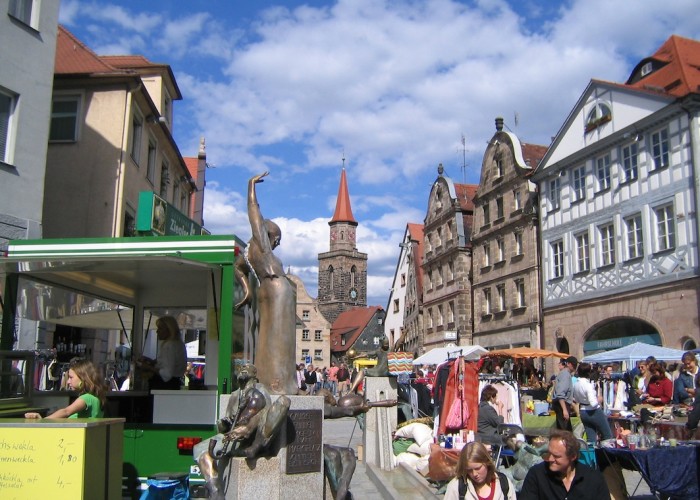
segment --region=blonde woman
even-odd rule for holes
[[[516,500],[516,494],[515,487],[505,475],[497,471],[490,453],[482,443],[476,442],[470,442],[462,449],[457,466],[455,478],[447,486],[443,500],[459,500],[463,499],[474,500],[488,499],[497,500]]]
[[[143,357],[139,360],[138,365],[149,379],[149,390],[159,389],[172,390],[179,390],[183,383],[183,379],[187,366],[187,356],[186,347],[181,337],[179,325],[173,316],[162,316],[156,322],[156,330],[159,343],[156,361]]]

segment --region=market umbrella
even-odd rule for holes
[[[591,363],[626,362],[628,367],[633,366],[636,361],[644,360],[650,356],[654,356],[657,360],[672,361],[679,361],[685,351],[671,348],[636,342],[617,349],[598,353],[584,357],[581,361]]]
[[[454,357],[461,356],[468,360],[478,360],[484,352],[488,352],[483,347],[476,345],[470,346],[459,346],[441,347],[435,348],[428,352],[413,360],[413,365],[436,365],[444,362],[450,357]]]
[[[516,359],[554,357],[565,358],[569,356],[569,354],[549,350],[526,347],[517,347],[515,348],[494,350],[486,352],[483,356],[492,357],[511,357]]]

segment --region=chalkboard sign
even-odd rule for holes
[[[83,474],[85,466],[85,433],[83,429],[75,429],[35,428],[4,428],[0,434],[0,489],[4,500],[35,498],[83,498]]]
[[[291,474],[315,472],[320,472],[323,460],[322,449],[322,428],[323,422],[321,410],[289,410],[288,415],[289,416],[287,434],[288,441],[287,449],[286,473]]]

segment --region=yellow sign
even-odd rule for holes
[[[0,489],[4,500],[26,499],[31,498],[76,499],[83,498],[83,474],[85,467],[85,429],[47,428],[5,428],[0,430]]]

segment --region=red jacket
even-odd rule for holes
[[[671,401],[673,394],[673,383],[666,376],[661,376],[660,378],[650,381],[647,388],[647,392],[650,398],[656,398],[660,399],[662,404],[666,405]]]

